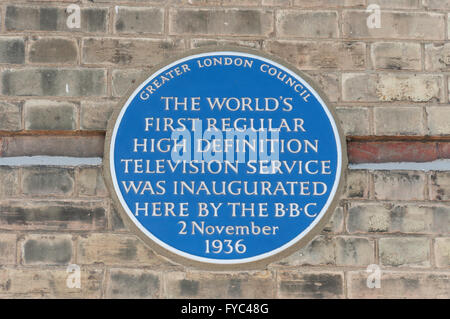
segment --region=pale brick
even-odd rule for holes
[[[288,257],[283,259],[278,263],[281,265],[295,266],[304,265],[335,265],[335,243],[333,242],[333,238],[326,236],[317,236],[306,246]]]
[[[448,214],[449,210],[444,207],[434,206],[426,206],[383,204],[367,204],[351,203],[348,210],[347,223],[347,228],[348,232],[353,233],[381,232],[396,233],[448,233],[450,229]]]
[[[81,237],[78,241],[78,263],[83,264],[89,264],[102,263],[108,265],[122,265],[145,266],[165,267],[170,268],[171,264],[158,256],[145,245],[135,236],[97,233]]]
[[[162,34],[164,27],[164,10],[160,8],[129,7],[116,6],[115,27],[116,33],[127,33],[150,34]]]
[[[47,201],[38,201],[9,200],[0,202],[0,229],[13,230],[33,230],[56,231],[81,231],[106,230],[107,222],[105,203],[93,199],[88,202],[78,201],[73,202],[69,201],[57,201],[53,200]]]
[[[334,42],[290,41],[269,41],[265,43],[265,49],[270,53],[279,56],[303,70],[328,68],[345,69],[365,69],[365,44],[360,42],[352,42],[338,43]]]
[[[434,242],[434,250],[436,262],[437,267],[446,268],[450,267],[450,238],[446,237],[448,238],[436,238]]]
[[[107,298],[140,298],[138,299],[147,298],[161,298],[161,275],[155,272],[138,269],[111,269],[109,276],[110,278],[108,282],[107,294]]]
[[[379,78],[379,82],[377,86],[377,95],[381,101],[403,101],[422,102],[426,102],[434,100],[442,102],[444,98],[443,93],[443,80],[441,76],[435,75],[381,75]]]
[[[273,30],[273,15],[271,11],[267,10],[243,9],[196,9],[185,8],[181,9],[171,9],[169,13],[169,34],[195,34],[216,35],[267,36],[271,34]]]
[[[41,38],[32,39],[29,50],[29,58],[30,62],[35,63],[69,63],[73,64],[77,63],[78,59],[78,46],[77,41],[73,39],[61,38],[55,38],[39,37]]]
[[[46,298],[99,298],[101,295],[101,289],[104,275],[102,270],[81,268],[81,288],[70,288],[66,285],[69,274],[64,266],[63,268],[56,268],[46,269],[32,268],[16,269],[6,268],[0,269],[0,293],[8,292],[8,296],[12,297],[16,295],[20,296],[24,294],[29,295],[37,295]]]
[[[57,102],[49,100],[27,100],[24,105],[24,111],[25,129],[32,130],[73,130],[77,128],[76,117],[76,111],[77,107],[75,104],[68,102]]]
[[[346,183],[345,198],[367,198],[369,190],[369,181],[367,172],[362,170],[348,170],[346,178]]]
[[[320,95],[323,97],[329,98],[327,99],[332,102],[337,102],[340,98],[340,86],[339,82],[340,78],[340,75],[333,73],[327,73],[319,71],[316,72],[312,71],[307,71],[307,75],[312,79],[310,84],[317,84],[317,88],[321,90]]]
[[[366,266],[374,263],[375,257],[375,246],[374,241],[367,238],[359,237],[342,236],[335,239],[335,246],[336,266]]]
[[[365,0],[318,0],[314,1],[306,0],[293,0],[293,5],[296,6],[307,8],[314,7],[340,7],[342,6],[347,7],[360,6],[358,7],[365,6]]]
[[[11,131],[17,131],[22,129],[22,106],[16,103],[11,103],[2,101],[0,104],[0,130]]]
[[[450,0],[422,0],[423,4],[424,7],[430,9],[435,9],[447,11],[450,10]]]
[[[261,42],[263,41],[244,40],[236,39],[193,39],[192,38],[191,43],[192,48],[198,48],[212,46],[241,46],[248,47],[256,49],[259,49],[261,46]]]
[[[278,36],[287,37],[297,37],[328,38],[338,38],[338,16],[336,11],[308,11],[286,10],[281,10],[277,12],[276,21]]]
[[[107,192],[102,173],[101,168],[89,167],[80,168],[78,176],[77,184],[79,193],[79,195],[84,196],[106,196]]]
[[[0,198],[2,198],[15,195],[18,193],[19,185],[19,171],[17,168],[9,167],[0,167]]]
[[[41,68],[37,69],[33,68],[13,70],[6,70],[2,72],[2,92],[4,95],[19,96],[83,96],[104,96],[106,92],[106,71],[99,69],[83,69]]]
[[[362,266],[370,264],[374,262],[374,241],[361,237],[342,236],[338,237],[317,236],[314,240],[311,241],[308,245],[297,252],[277,263],[282,266],[320,265],[355,266]]]
[[[450,201],[450,172],[437,172],[433,173],[430,177],[430,196],[432,200],[441,200]]]
[[[290,0],[262,0],[262,5],[273,6],[289,6],[290,4]]]
[[[271,271],[240,272],[226,273],[192,272],[169,272],[165,274],[166,298],[247,298],[251,299],[266,298],[274,298],[274,277]]]
[[[162,62],[165,59],[177,53],[180,53],[185,47],[183,40],[140,39],[112,38],[89,38],[83,40],[83,63],[92,64],[123,65],[130,65],[150,67]]]
[[[322,233],[339,233],[343,231],[344,219],[344,211],[343,207],[337,207],[334,211],[328,222],[324,228]]]
[[[2,233],[4,234],[0,234],[0,265],[4,265],[15,264],[16,262],[16,243],[17,239],[16,234],[6,233]]]
[[[364,10],[345,10],[343,13],[343,36],[346,38],[372,38],[377,39],[381,38],[400,39],[445,40],[445,15],[439,13],[427,12],[411,12],[391,11],[381,10],[381,28],[369,28],[367,24],[367,19],[370,15]]]
[[[363,101],[368,102],[389,101],[406,101],[415,102],[444,101],[443,80],[442,76],[436,75],[400,75],[382,74],[378,75],[372,74],[350,73],[345,73],[342,75],[343,95],[343,101]]]
[[[386,266],[419,267],[430,267],[430,242],[428,238],[414,238],[381,238],[379,241],[379,254],[381,263]]]
[[[373,67],[376,69],[409,70],[421,70],[422,66],[421,59],[421,47],[420,43],[409,43],[387,42],[379,42],[371,45],[371,56]]]
[[[352,233],[365,232],[387,232],[390,227],[390,208],[391,208],[388,204],[382,205],[372,205],[353,203],[348,207],[347,223],[346,223],[348,232]]]
[[[5,27],[7,31],[53,31],[76,32],[106,32],[107,28],[107,8],[81,8],[80,28],[69,28],[67,25],[67,19],[69,15],[66,11],[64,7],[51,7],[43,5],[39,7],[8,5],[6,8]]]
[[[423,173],[419,172],[407,172],[385,171],[378,171],[373,173],[375,198],[382,200],[421,200],[425,199],[425,177]]]
[[[23,38],[0,38],[0,63],[17,64],[23,64],[25,60],[25,43]]]
[[[399,107],[391,106],[389,107],[378,107],[374,109],[374,129],[376,135],[421,135],[425,134],[424,120],[423,109],[418,107]]]
[[[340,120],[341,126],[346,136],[350,135],[357,136],[363,136],[370,135],[369,118],[369,109],[362,107],[337,107],[336,110],[338,117]]]
[[[385,9],[415,9],[420,7],[420,0],[375,0],[370,0],[369,4],[376,4],[380,6],[382,10]]]
[[[72,258],[72,235],[29,235],[21,242],[22,262],[26,265],[64,265],[69,264]]]
[[[80,121],[80,128],[84,130],[106,130],[108,122],[113,112],[116,102],[81,102]]]
[[[39,195],[41,196],[58,195],[70,196],[73,192],[74,186],[74,173],[73,169],[61,168],[50,168],[43,166],[40,167],[23,169],[22,186],[24,195]]]
[[[430,135],[450,135],[450,107],[436,106],[438,107],[426,107],[427,118],[428,126],[428,131]]]
[[[392,298],[442,298],[449,299],[450,277],[450,273],[428,273],[420,272],[416,273],[406,272],[395,272],[382,270],[381,275],[380,288],[368,288],[367,284],[368,274],[366,271],[353,271],[349,272],[347,281],[348,285],[348,294],[349,298],[383,298],[381,299]]]
[[[112,74],[112,90],[113,96],[117,97],[121,97],[125,95],[130,89],[136,85],[139,80],[143,79],[145,73],[147,72],[140,70],[132,70],[129,69],[125,70],[114,70]]]
[[[425,44],[425,66],[426,70],[433,71],[450,71],[450,44],[446,43],[445,44],[441,43],[434,43],[430,44]]]
[[[376,93],[378,77],[374,74],[352,73],[343,73],[342,76],[342,99],[345,101],[356,101],[375,102],[380,101]]]
[[[280,271],[278,274],[278,285],[277,289],[279,298],[342,298],[344,293],[343,288],[343,284],[344,280],[342,272],[309,272],[302,270],[292,270],[290,271]]]

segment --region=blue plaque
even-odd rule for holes
[[[117,204],[126,221],[145,240],[158,250],[188,262],[225,265],[234,265],[259,261],[263,263],[287,254],[307,243],[325,225],[327,212],[333,211],[342,183],[345,164],[345,146],[332,110],[298,71],[263,54],[245,50],[228,49],[221,51],[196,52],[158,68],[133,91],[110,122],[106,143],[105,162],[107,179]]]

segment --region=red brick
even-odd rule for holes
[[[439,142],[438,144],[437,142],[438,148],[438,158],[441,159],[450,159],[450,142]]]
[[[388,162],[424,162],[436,160],[438,158],[436,142],[419,142],[415,141],[405,142],[388,141],[382,142],[373,142],[352,142],[348,143],[348,154],[350,163],[366,163],[371,162],[375,163]]]

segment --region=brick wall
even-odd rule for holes
[[[287,60],[312,77],[336,108],[346,134],[350,163],[391,162],[424,162],[450,158],[450,115],[449,92],[450,58],[450,0],[207,0],[81,0],[1,0],[0,57],[0,156],[4,158],[37,155],[91,157],[102,157],[106,123],[111,113],[130,86],[149,68],[178,53],[201,46],[229,44],[255,48]],[[307,246],[287,258],[256,271],[209,272],[183,266],[157,255],[124,226],[105,188],[100,166],[0,166],[0,298],[74,297],[91,298],[114,297],[189,298],[198,297],[269,298],[450,297],[450,171],[349,170],[346,190],[327,227]],[[382,269],[381,288],[368,289],[366,267],[375,263]],[[381,28],[368,29],[366,8],[373,2],[381,7]],[[66,7],[72,3],[81,6],[81,24],[79,29],[68,28]],[[81,288],[67,288],[68,264],[81,266]]]

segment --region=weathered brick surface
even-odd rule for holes
[[[430,266],[430,241],[428,238],[412,237],[407,238],[381,238],[379,241],[379,251],[381,264],[385,266],[395,266],[393,267],[401,266],[422,267],[426,267]]]
[[[423,109],[418,107],[394,107],[382,107],[374,109],[374,129],[376,135],[422,135],[425,133],[425,129],[423,121]]]
[[[32,130],[71,130],[76,129],[77,125],[76,121],[77,107],[75,104],[66,102],[57,102],[49,100],[30,100],[25,102],[24,107],[24,113],[25,129]]]
[[[19,131],[22,127],[22,111],[21,113],[22,107],[17,103],[10,103],[1,101],[0,104],[0,130],[9,131]]]
[[[347,169],[345,186],[337,207],[322,232],[291,255],[258,270],[208,271],[180,265],[159,255],[132,233],[113,204],[99,166],[53,167],[42,166],[24,167],[0,166],[0,298],[361,298],[449,298],[450,176],[447,171],[422,172],[420,163],[450,158],[449,66],[450,2],[446,0],[183,0],[179,1],[147,0],[104,0],[82,1],[58,0],[2,1],[1,9],[0,68],[0,157],[40,155],[103,158],[105,129],[110,115],[130,89],[157,64],[193,48],[236,46],[261,50],[297,67],[335,109],[345,135],[350,163],[418,162],[416,171],[379,171]],[[367,265],[376,263],[382,268],[381,288],[367,289]],[[67,264],[81,265],[81,289],[67,288]],[[66,7],[74,2],[81,7],[81,28],[68,28]],[[379,4],[381,9],[381,28],[368,28],[368,4]]]
[[[2,94],[12,96],[67,96],[71,97],[76,96],[103,96],[106,92],[106,71],[99,69],[72,69],[50,68],[31,68],[27,69],[10,69],[2,72]]]
[[[107,192],[103,177],[101,170],[95,167],[83,167],[85,168],[80,168],[78,176],[78,190],[80,196],[103,196],[107,195]]]
[[[19,171],[17,168],[9,167],[5,167],[0,167],[0,196],[3,197],[13,196],[19,193]]]
[[[35,265],[39,264],[50,265],[64,265],[69,264],[73,256],[72,241],[72,235],[29,235],[24,238],[21,243],[22,263],[25,265]]]
[[[371,55],[373,67],[376,69],[397,70],[421,70],[422,65],[421,58],[421,47],[420,43],[412,43],[404,42],[406,43],[390,42],[378,42],[371,45]]]
[[[70,196],[74,191],[75,182],[74,179],[74,173],[73,169],[57,168],[38,167],[36,168],[28,168],[23,170],[22,183],[22,187],[24,195],[39,196],[46,196],[57,195]]]
[[[366,22],[368,15],[364,10],[345,10],[343,13],[343,20],[342,24],[343,30],[343,36],[346,38],[370,38],[377,39],[384,38],[391,39],[444,40],[445,36],[445,15],[441,13],[427,12],[409,12],[381,10],[381,18],[382,24],[380,28],[369,28]]]
[[[83,236],[78,239],[78,258],[77,262],[83,264],[89,264],[102,263],[108,265],[126,265],[164,267],[169,267],[173,265],[157,255],[135,236],[97,233]]]
[[[449,294],[448,290],[450,286],[450,272],[406,272],[384,271],[383,269],[381,279],[381,288],[367,288],[367,281],[368,273],[364,271],[352,271],[348,273],[348,296],[351,298],[436,298],[448,298]]]
[[[5,265],[11,264],[15,264],[16,262],[16,247],[17,237],[15,234],[7,233],[3,233],[5,234],[0,234],[0,264]]]
[[[35,63],[59,63],[76,64],[78,60],[78,42],[74,39],[70,39],[59,37],[58,38],[40,37],[41,38],[36,38],[31,41],[29,51],[29,58],[30,62]]]
[[[68,31],[75,32],[79,31],[84,32],[105,32],[107,29],[107,10],[104,8],[82,8],[81,11],[80,28],[70,28],[66,25],[68,15],[63,7],[40,6],[38,7],[33,6],[9,5],[6,8],[5,26],[7,31]]]
[[[85,201],[71,201],[37,200],[28,201],[24,204],[22,200],[9,200],[0,202],[0,229],[5,230],[32,230],[63,231],[82,231],[105,230],[107,225],[107,212],[105,203],[97,201],[83,202]]]
[[[141,70],[125,69],[127,70],[114,70],[112,74],[112,86],[113,96],[118,97],[124,96],[131,87],[134,87],[137,83],[135,82],[144,77],[144,74],[149,73]]]
[[[138,269],[111,269],[109,276],[109,284],[106,298],[140,298],[138,299],[147,298],[157,298],[161,297],[161,274],[155,272]]]
[[[101,289],[103,282],[103,269],[85,268],[81,268],[81,288],[69,288],[67,285],[68,274],[65,267],[61,268],[52,268],[48,269],[36,268],[6,268],[0,269],[0,293],[5,293],[9,296],[27,297],[62,298],[97,298],[101,297]]]
[[[338,118],[340,119],[341,125],[344,131],[344,134],[352,136],[365,136],[370,135],[370,128],[369,109],[361,107],[338,107],[337,110]]]
[[[221,9],[217,8],[213,10],[209,9],[187,9],[174,9],[170,10],[169,23],[169,34],[194,34],[214,35],[269,36],[273,31],[273,13],[268,10],[240,9]]]
[[[161,34],[164,29],[164,24],[163,20],[164,16],[164,10],[159,8],[149,8],[135,7],[131,8],[123,7],[117,7],[117,13],[115,17],[115,29],[116,33],[140,33]]]
[[[351,70],[364,69],[366,57],[365,44],[360,42],[353,42],[339,43],[327,41],[322,42],[312,41],[270,41],[265,43],[265,48],[268,52],[276,55],[304,70],[310,69],[333,68],[349,69]]]
[[[450,172],[446,171],[448,172],[436,172],[430,176],[430,195],[431,199],[436,200],[442,200],[449,201],[450,199]]]
[[[319,38],[334,38],[338,37],[338,15],[336,11],[296,11],[291,10],[287,11],[278,11],[276,16],[277,30],[279,37],[297,37],[306,38],[310,37]]]
[[[450,230],[450,220],[448,215],[450,209],[445,206],[412,205],[414,204],[403,205],[368,203],[353,203],[349,205],[347,219],[346,223],[348,232],[353,233],[393,233],[442,234],[447,234]]]
[[[425,175],[419,172],[415,172],[410,174],[406,172],[379,171],[373,174],[374,182],[374,188],[375,198],[382,200],[418,200],[425,199]]]
[[[113,112],[116,102],[89,102],[85,101],[87,102],[82,102],[80,112],[80,128],[83,130],[106,130],[107,125],[109,119]]]
[[[274,278],[272,271],[258,271],[254,272],[215,273],[205,272],[169,272],[165,274],[166,280],[166,297],[171,298],[265,298],[274,298],[273,292]]]
[[[378,75],[361,73],[346,73],[342,75],[343,97],[344,101],[384,102],[402,101],[417,102],[444,101],[443,78],[438,75],[430,75],[410,74],[404,75],[382,74]]]
[[[282,271],[278,273],[278,297],[283,298],[341,298],[344,296],[343,285],[344,281],[343,274],[339,272],[312,272],[300,271]]]
[[[83,45],[83,63],[89,64],[124,65],[128,66],[135,65],[149,67],[162,62],[164,58],[168,57],[181,52],[185,47],[183,40],[134,39],[114,38],[89,38],[84,40]]]
[[[25,43],[23,38],[2,38],[0,41],[0,63],[16,64],[20,64],[24,63],[25,57]]]
[[[444,106],[440,107],[431,106],[426,108],[428,127],[429,134],[434,135],[450,135],[450,123],[447,119],[450,118],[450,107],[446,106],[445,108]]]
[[[448,237],[446,238],[436,238],[434,242],[435,255],[436,261],[436,265],[439,267],[445,268],[450,266],[450,238]]]

